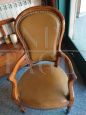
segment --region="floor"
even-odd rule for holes
[[[22,115],[24,114],[20,112],[18,108],[13,102],[10,97],[11,95],[11,85],[9,81],[7,81],[6,77],[3,77],[0,81],[0,115]],[[71,111],[69,115],[86,115],[86,86],[83,85],[83,81],[82,83],[81,80],[78,79],[75,83],[74,90],[75,88],[75,101],[74,106],[73,106]],[[27,108],[25,114],[23,115],[65,115],[65,108],[63,109],[47,110],[34,110],[36,109]],[[19,79],[20,77],[23,73],[25,70],[26,72],[26,68],[21,69],[18,73],[17,76]]]

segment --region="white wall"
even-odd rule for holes
[[[76,0],[71,0],[70,7],[70,14],[69,27],[69,37],[72,39],[74,37],[75,23],[76,19],[77,5],[78,1]]]
[[[32,4],[31,2],[32,6],[42,5],[41,4],[41,0],[31,0]]]
[[[86,11],[86,0],[81,0],[81,2],[80,13],[85,13]]]
[[[12,17],[16,18],[22,11],[30,7],[35,6],[41,5],[41,0],[0,0],[0,20],[6,19]]]

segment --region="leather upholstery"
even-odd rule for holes
[[[58,47],[59,40],[61,29],[61,23],[59,17],[57,17],[54,13],[47,11],[37,11],[35,12],[31,14],[30,14],[21,21],[20,26],[20,30],[29,48],[30,50],[31,48],[30,52],[32,60],[36,61],[40,59],[45,60],[55,60],[56,46],[57,45]]]
[[[66,97],[68,94],[68,77],[64,71],[58,66],[59,67],[54,67],[53,64],[44,64],[40,65],[36,65],[26,71],[20,80],[18,84],[18,91],[19,89],[21,99],[25,105],[26,104],[28,106],[38,108],[47,108],[47,109],[49,108],[62,107],[67,105],[68,103],[68,99],[67,101]]]
[[[24,111],[24,109],[21,105],[25,105],[36,108],[48,109],[53,108],[58,108],[62,107],[67,106],[67,110],[69,113],[69,111],[72,106],[74,101],[74,97],[73,86],[75,74],[72,74],[74,73],[72,64],[70,60],[61,50],[61,45],[64,32],[65,28],[65,23],[64,18],[59,11],[54,8],[50,7],[38,6],[27,9],[20,14],[17,18],[15,24],[15,30],[18,37],[21,42],[23,47],[25,51],[25,55],[19,60],[14,69],[10,77],[10,81],[12,82],[12,96],[18,105],[20,105],[22,111]],[[21,78],[17,84],[15,77],[16,71],[17,73],[18,68],[24,59],[24,57],[26,58],[27,56],[27,60],[30,65],[30,67]],[[60,67],[61,57],[63,57],[65,62],[68,66],[68,72],[72,73],[67,75]],[[55,60],[53,65],[41,63],[40,67],[39,69],[38,63],[35,63],[37,65],[33,65],[35,61],[39,62],[39,60],[46,60],[44,61],[51,60]],[[54,65],[57,66],[58,67],[54,67]],[[56,52],[59,50],[59,53]],[[30,57],[29,55],[30,52]],[[56,56],[56,61],[55,59]]]

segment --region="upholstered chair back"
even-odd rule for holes
[[[61,15],[59,11],[58,11],[53,8],[49,7],[43,7],[39,6],[41,7],[33,7],[22,12],[18,17],[16,21],[16,26],[15,24],[16,30],[16,32],[25,49],[26,53],[28,54],[30,59],[34,61],[43,60],[55,60],[56,56],[56,51],[60,50],[61,44],[62,39],[64,31],[64,27],[65,25],[63,16]]]

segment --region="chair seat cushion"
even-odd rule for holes
[[[31,68],[26,71],[21,78],[18,83],[18,90],[20,94],[20,99],[21,97],[22,103],[23,103],[28,106],[31,107],[44,109],[57,108],[67,106],[67,105],[69,102],[66,97],[68,94],[68,77],[61,67],[57,66],[59,67],[54,67],[54,65],[52,64],[42,64],[38,65],[35,65]]]

